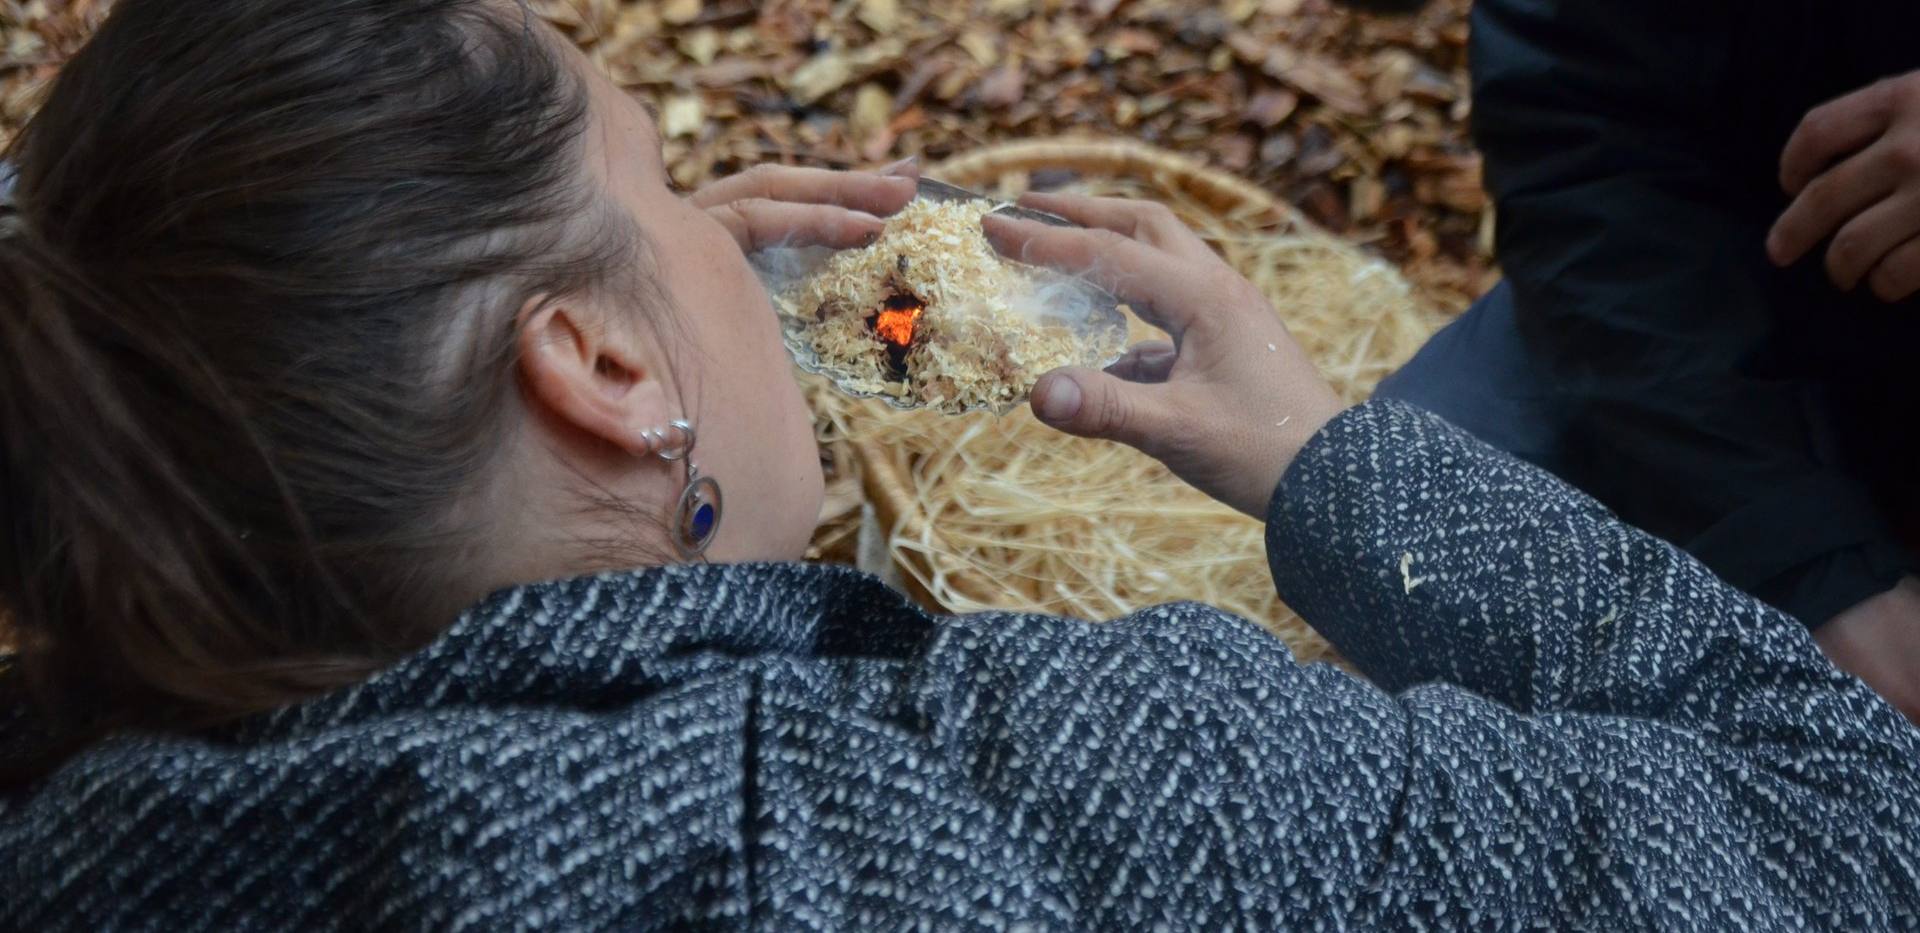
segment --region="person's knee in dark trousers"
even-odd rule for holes
[[[1565,419],[1564,400],[1556,397],[1553,380],[1540,359],[1529,351],[1516,328],[1511,287],[1503,282],[1432,338],[1414,359],[1382,381],[1374,396],[1404,401],[1434,412],[1484,441],[1540,466],[1559,472]]]
[[[1381,394],[1417,403],[1583,487],[1627,519],[1689,549],[1729,580],[1801,618],[1837,659],[1915,714],[1920,682],[1920,586],[1912,584],[1920,516],[1920,466],[1908,422],[1920,399],[1902,356],[1920,343],[1920,310],[1908,295],[1920,287],[1920,159],[1920,86],[1920,77],[1815,114],[1809,132],[1794,133],[1821,104],[1920,67],[1920,6],[1879,2],[1818,11],[1811,4],[1672,8],[1647,1],[1479,0],[1474,11],[1475,129],[1500,214],[1499,257],[1509,279],[1381,386]]]

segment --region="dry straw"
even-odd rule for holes
[[[1177,600],[1199,600],[1257,621],[1283,638],[1304,661],[1330,657],[1329,647],[1276,598],[1265,564],[1262,526],[1188,488],[1153,460],[1121,446],[1066,437],[1041,426],[1024,407],[1004,417],[907,412],[838,395],[816,379],[807,384],[825,442],[856,462],[892,559],[918,597],[955,613],[1012,608],[1107,620],[1146,605]],[[1079,175],[1078,191],[1159,199],[1169,205],[1270,298],[1292,331],[1347,400],[1362,401],[1382,377],[1406,360],[1443,321],[1394,269],[1354,246],[1312,228],[1264,192],[1175,155],[1126,141],[1016,143],[977,152],[932,170],[935,176],[960,185],[1013,193],[1036,171],[1065,168]]]
[[[872,400],[851,400],[809,376],[807,387],[823,440],[837,463],[852,463],[884,535],[885,553],[923,602],[949,611],[1030,610],[1105,620],[1157,602],[1197,599],[1257,621],[1284,638],[1304,661],[1330,657],[1329,648],[1275,597],[1266,569],[1260,524],[1213,502],[1175,479],[1161,465],[1124,447],[1065,437],[1038,424],[1023,407],[1003,417],[898,411]],[[1311,226],[1259,189],[1175,155],[1131,142],[1023,142],[981,150],[937,168],[932,174],[957,184],[1012,194],[1037,170],[1066,169],[1081,175],[1080,191],[1162,199],[1272,299],[1292,331],[1347,400],[1360,401],[1443,322],[1392,267]],[[845,521],[823,528],[824,550],[844,549],[851,537]]]

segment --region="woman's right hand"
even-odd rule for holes
[[[1157,458],[1188,483],[1240,511],[1261,518],[1288,465],[1312,437],[1345,407],[1283,325],[1271,303],[1160,203],[1120,199],[1030,194],[1020,204],[1071,219],[1086,229],[1061,227],[998,215],[986,217],[985,231],[998,250],[1010,258],[1083,276],[1119,297],[1147,322],[1166,331],[1173,341],[1140,344],[1106,372],[1069,367],[1045,375],[1035,388],[1031,404],[1041,421],[1072,435],[1120,441]]]

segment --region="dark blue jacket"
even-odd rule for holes
[[[1920,569],[1920,380],[1913,376],[1920,331],[1920,299],[1888,307],[1863,288],[1844,295],[1824,277],[1824,246],[1791,269],[1775,269],[1764,252],[1768,230],[1789,202],[1779,183],[1779,158],[1801,118],[1826,101],[1920,68],[1920,2],[1899,0],[1476,0],[1473,10],[1474,129],[1499,211],[1498,250],[1508,284],[1488,300],[1497,319],[1515,318],[1533,356],[1526,372],[1478,399],[1427,406],[1559,473],[1634,524],[1687,548],[1722,576],[1815,626]],[[1483,382],[1498,336],[1461,348],[1457,377]]]

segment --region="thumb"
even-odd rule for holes
[[[1037,417],[1045,424],[1072,435],[1116,441],[1138,448],[1154,440],[1162,415],[1156,390],[1163,387],[1131,383],[1105,372],[1082,368],[1065,368],[1048,373],[1037,383],[1032,396],[1032,406]]]

